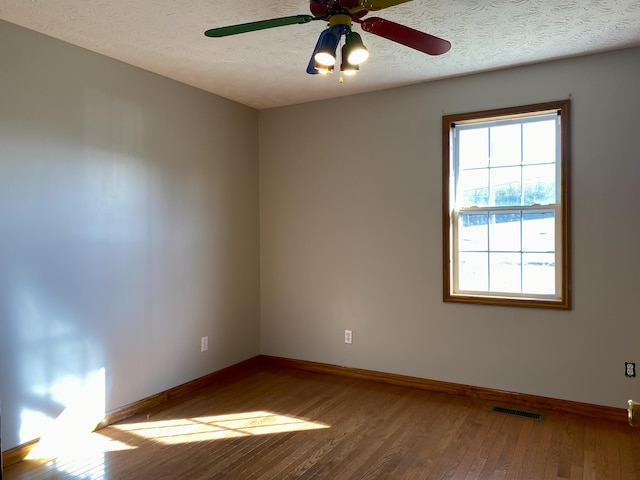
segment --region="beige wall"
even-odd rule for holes
[[[262,353],[624,408],[628,398],[640,397],[640,379],[624,378],[624,361],[640,362],[640,324],[636,307],[640,283],[637,239],[640,233],[637,213],[640,172],[637,138],[640,127],[640,97],[637,84],[640,73],[640,48],[435,82],[339,99],[260,112],[261,304]],[[441,214],[441,115],[561,99],[570,96],[573,102],[573,156],[572,161],[574,310],[559,311],[448,304],[442,303]],[[353,345],[343,344],[344,329],[353,329]]]
[[[4,450],[41,435],[51,421],[80,401],[105,400],[108,411],[259,354],[258,116],[257,111],[0,21],[0,233],[0,392]],[[200,353],[200,336],[209,336],[209,351]]]

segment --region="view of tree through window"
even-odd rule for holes
[[[444,274],[445,300],[568,308],[568,169],[569,101],[547,104],[443,117],[444,173],[444,223],[445,259]]]

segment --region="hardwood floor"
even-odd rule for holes
[[[263,365],[254,367],[233,380],[223,380],[189,395],[95,432],[70,453],[46,462],[27,461],[5,468],[4,480],[66,479],[98,480],[175,479],[476,479],[640,479],[640,429],[634,429],[623,423],[543,411],[542,421],[491,411],[492,404],[486,401],[332,375]]]

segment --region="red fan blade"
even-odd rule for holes
[[[432,55],[440,55],[450,51],[451,45],[449,41],[424,33],[414,29],[382,18],[373,17],[362,21],[358,21],[361,25],[363,30],[425,53]]]
[[[359,4],[360,2],[364,8],[370,11],[375,11],[405,3],[412,0],[359,0]]]

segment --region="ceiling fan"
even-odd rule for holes
[[[359,69],[359,65],[367,59],[369,54],[359,34],[352,29],[353,22],[359,24],[362,30],[398,43],[430,55],[440,55],[450,51],[451,45],[449,41],[382,18],[372,17],[362,20],[371,11],[376,11],[413,0],[310,0],[311,15],[295,15],[205,30],[205,36],[216,38],[295,24],[301,24],[319,20],[328,22],[328,26],[320,35],[306,70],[310,74],[327,74],[334,70],[337,49],[344,35],[344,43],[341,50],[341,60],[340,71],[346,75],[355,74]]]

